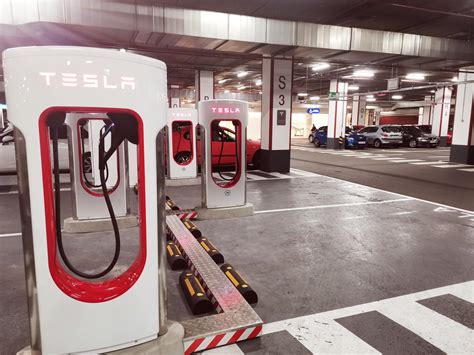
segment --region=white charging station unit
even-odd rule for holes
[[[207,101],[200,101],[198,106],[199,124],[202,128],[201,136],[202,174],[202,203],[204,208],[222,208],[242,206],[246,205],[246,131],[248,123],[248,103],[237,100],[209,100]],[[230,142],[234,147],[231,153],[235,155],[235,169],[230,178],[225,180],[217,171],[220,167],[216,166],[216,161],[219,154],[230,154],[227,151],[221,152],[222,142],[215,139],[216,135],[213,131],[221,122],[223,125],[230,124],[234,126],[235,134],[235,138],[234,142]]]
[[[14,124],[21,211],[24,255],[30,321],[31,349],[46,354],[95,353],[124,348],[157,338],[160,331],[161,308],[159,302],[161,276],[159,266],[157,232],[164,222],[156,199],[165,183],[157,183],[157,136],[167,123],[167,78],[166,65],[158,60],[112,50],[78,47],[25,47],[6,50],[3,54],[6,100],[9,108],[9,120]],[[77,277],[64,267],[57,252],[49,136],[47,118],[56,111],[65,112],[123,113],[133,118],[136,124],[138,165],[139,247],[135,258],[127,269],[105,280],[91,281]]]
[[[196,128],[198,123],[197,110],[193,108],[170,108],[168,111],[168,132],[167,155],[168,179],[188,179],[197,177],[197,163],[198,157],[196,133]]]
[[[97,143],[99,139],[100,130],[108,116],[102,114],[70,113],[66,117],[66,123],[69,128],[69,162],[72,191],[73,213],[73,219],[84,220],[110,218],[99,186],[98,156]],[[123,142],[107,163],[107,189],[117,217],[126,216],[130,211],[128,190],[128,156],[126,148],[127,143]],[[111,145],[109,136],[107,144]]]

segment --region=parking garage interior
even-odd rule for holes
[[[0,140],[0,354],[108,353],[127,354],[318,354],[427,353],[472,354],[474,350],[474,58],[474,4],[470,1],[424,1],[324,0],[190,1],[108,0],[71,2],[62,0],[6,1],[0,1]]]

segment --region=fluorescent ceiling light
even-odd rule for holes
[[[248,72],[246,71],[242,71],[238,73],[237,76],[237,77],[241,78],[247,76],[248,74]]]
[[[256,86],[261,86],[262,85],[262,81],[260,80],[256,80],[255,82]]]
[[[120,48],[120,50],[118,51],[122,52],[126,52],[126,49],[124,48]]]
[[[453,82],[458,82],[458,78],[459,77],[455,76],[450,80]]]
[[[298,93],[297,96],[305,97],[309,95],[306,93]]]
[[[370,78],[374,76],[374,71],[366,69],[362,69],[354,71],[353,76],[355,77]]]
[[[367,100],[368,99],[370,99],[374,98],[374,95],[370,94],[368,95],[366,95]]]
[[[433,90],[430,90],[430,93],[435,93],[437,91]]]
[[[242,86],[238,87],[238,90],[242,90],[246,88],[245,86]]]
[[[392,99],[396,100],[400,100],[404,97],[401,95],[394,95],[393,94]]]
[[[349,85],[348,88],[348,90],[353,91],[355,91],[359,90],[359,86],[355,85]]]
[[[224,92],[225,94],[230,93],[230,90],[225,90]]]
[[[406,75],[406,79],[410,80],[421,81],[425,79],[425,74],[418,72],[414,72]]]
[[[330,67],[330,64],[326,63],[317,63],[313,65],[312,66],[312,70],[316,72],[319,71],[326,69]]]
[[[371,102],[375,102],[376,100],[376,99],[372,97],[373,98],[367,98],[367,100],[365,101]]]
[[[310,99],[312,101],[319,101],[320,100],[320,96],[311,96]]]
[[[222,84],[228,81],[228,79],[222,79],[218,81],[218,84]]]

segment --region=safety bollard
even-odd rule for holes
[[[166,198],[166,203],[168,206],[170,208],[175,211],[180,210],[180,208],[174,203],[175,202],[168,197],[170,196],[165,196]]]
[[[179,282],[186,299],[191,310],[194,315],[197,315],[213,311],[213,306],[211,302],[207,296],[201,284],[195,275],[188,271],[183,271],[180,276]]]
[[[172,242],[167,242],[167,248],[166,246],[167,254],[167,259],[170,266],[172,270],[180,270],[187,269],[187,264],[181,252],[176,244]]]
[[[208,254],[213,260],[216,264],[220,264],[224,263],[224,257],[215,247],[206,237],[200,237],[202,238],[197,238],[198,241]]]
[[[225,264],[221,266],[221,269],[227,277],[233,284],[236,288],[242,295],[249,304],[256,304],[258,301],[258,297],[256,293],[241,276],[230,264]]]

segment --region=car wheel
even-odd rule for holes
[[[320,147],[321,145],[321,144],[319,140],[320,139],[315,138],[314,139],[313,144],[314,142],[315,147]]]
[[[175,161],[179,164],[184,164],[190,161],[192,155],[190,151],[180,151],[182,152],[178,152],[174,157]]]
[[[85,152],[82,157],[83,171],[85,173],[90,173],[92,172],[91,153],[92,152]]]
[[[409,142],[409,147],[412,148],[416,148],[417,146],[417,141],[415,139],[411,139]]]
[[[308,137],[308,139],[309,143],[313,143],[314,139],[314,137],[311,133]]]
[[[261,159],[260,155],[260,151],[257,151],[254,155],[252,159],[252,165],[254,169],[260,169]]]
[[[379,139],[375,139],[373,145],[375,148],[380,148],[382,147],[382,143]]]

